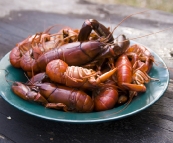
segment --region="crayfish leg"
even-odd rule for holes
[[[45,107],[47,108],[58,109],[56,110],[63,109],[66,113],[68,111],[67,106],[65,104],[61,103],[47,103]]]
[[[135,84],[126,83],[122,83],[122,86],[127,89],[133,91],[141,92],[145,92],[146,91],[146,87],[142,84],[139,85]]]
[[[118,105],[126,103],[128,100],[128,96],[124,94],[120,94],[118,99],[117,104],[120,104]]]
[[[116,72],[117,68],[115,68],[111,70],[110,71],[103,74],[99,77],[96,79],[96,83],[98,84],[105,81],[109,78]]]

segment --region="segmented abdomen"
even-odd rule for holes
[[[39,84],[42,85],[39,87],[41,95],[42,95],[51,103],[62,103],[66,105],[68,110],[70,111],[81,112],[91,112],[93,110],[94,106],[94,104],[90,96],[88,95],[84,92],[83,91],[72,88],[67,87],[63,86],[57,86],[53,84],[48,83]]]
[[[121,86],[122,82],[129,83],[133,82],[132,81],[132,66],[127,56],[123,54],[123,55],[120,56],[117,61],[115,65],[117,68],[117,72],[116,76],[117,78],[118,84],[123,90],[122,84]]]
[[[20,66],[20,62],[22,55],[21,54],[18,46],[15,47],[15,49],[14,47],[10,53],[10,57],[9,55],[10,61],[10,62],[14,67],[18,68],[22,67]]]
[[[54,60],[49,63],[48,64],[46,68],[46,73],[50,78],[52,81],[63,84],[69,87],[85,88],[89,88],[87,87],[91,86],[88,80],[94,78],[94,75],[97,73],[93,70],[75,66],[69,66],[63,61],[59,59],[55,60]]]

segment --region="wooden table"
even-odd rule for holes
[[[173,77],[172,70],[170,70],[170,80],[169,87],[159,101],[145,110],[139,113],[124,119],[107,122],[90,124],[74,124],[51,121],[32,116],[17,109],[10,105],[0,96],[0,142],[5,143],[28,143],[35,142],[33,143],[64,142],[73,142],[77,143],[84,142],[124,142],[129,143],[133,142],[172,143],[173,141],[173,98],[172,94],[173,88]],[[126,6],[114,5],[99,5],[85,1],[80,1],[78,2],[73,2],[73,7],[68,6],[68,12],[62,15],[62,11],[50,12],[46,12],[38,10],[22,10],[14,11],[7,15],[0,18],[0,58],[1,58],[14,47],[16,43],[20,42],[28,36],[44,30],[47,27],[58,23],[59,24],[66,25],[75,28],[80,28],[84,20],[88,18],[93,18],[98,20],[108,26],[112,28],[126,16],[129,14],[145,10]],[[173,26],[173,14],[152,10],[145,13],[134,16],[125,21],[122,25],[118,27],[114,34],[117,35],[124,34],[131,39],[132,38],[154,32]],[[169,30],[143,38],[137,39],[135,40],[149,47],[157,53],[164,60],[168,67],[173,68],[173,59],[170,53],[172,52],[173,48],[173,29],[169,29]],[[78,10],[75,10],[77,6]],[[70,9],[72,13],[69,13]]]

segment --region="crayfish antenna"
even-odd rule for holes
[[[173,28],[173,26],[171,26],[169,27],[156,32],[154,32],[144,35],[138,37],[127,39],[123,41],[118,42],[121,43],[131,40],[139,39],[145,37],[159,33],[166,31]]]
[[[11,83],[15,83],[15,81],[9,80],[8,81],[7,76],[10,72],[8,70],[4,69],[0,69],[0,70],[4,70],[6,72],[5,77],[6,82],[10,85],[9,82]],[[22,83],[22,82],[21,81],[21,83]]]
[[[31,82],[31,81],[26,74],[25,72],[24,74],[25,76],[29,82],[29,84],[30,82],[32,86],[33,85],[35,84]]]
[[[44,31],[43,33],[47,33],[47,35],[50,31],[52,29],[57,26],[71,28],[62,24],[56,24],[52,26],[51,26]]]
[[[111,35],[112,35],[115,30],[116,28],[117,30],[117,27],[121,25],[124,21],[133,16],[139,14],[144,13],[150,10],[146,10],[144,11],[143,11],[135,13],[132,14],[127,16],[116,25],[118,26],[114,27],[114,28],[110,34],[105,38],[106,39],[101,42],[103,42],[108,40],[110,36]],[[126,39],[126,41],[127,41],[127,40]]]
[[[159,79],[150,77],[148,74],[146,74],[150,80],[155,81],[161,81]]]
[[[173,26],[171,26],[169,27],[156,32],[154,32],[144,35],[134,38],[129,39],[129,40],[133,40],[145,37],[155,34],[160,33],[164,31],[166,31],[173,28]]]
[[[9,73],[9,71],[5,69],[0,69],[3,70],[6,72],[5,77],[6,82],[9,84],[9,82],[15,83],[13,82],[15,81],[7,80],[7,76]]]

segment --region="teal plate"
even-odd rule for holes
[[[163,95],[166,90],[168,86],[169,80],[169,73],[167,68],[162,68],[166,66],[162,59],[155,53],[149,49],[155,58],[155,61],[162,64],[162,66],[153,65],[153,66],[149,74],[151,77],[159,79],[159,81],[152,81],[147,84],[146,83],[147,90],[145,93],[141,93],[136,97],[135,97],[131,103],[124,111],[117,113],[115,113],[122,109],[126,105],[123,105],[106,111],[87,113],[76,113],[66,112],[50,109],[48,109],[41,105],[33,102],[29,102],[22,99],[17,96],[13,93],[11,89],[11,84],[13,83],[8,82],[5,80],[5,76],[6,72],[4,70],[0,70],[0,80],[1,78],[0,87],[0,94],[8,103],[17,108],[29,114],[46,119],[51,120],[64,122],[75,123],[90,123],[107,121],[119,119],[130,116],[143,110],[147,108],[153,104]],[[3,69],[7,70],[9,72],[8,77],[7,75],[8,80],[15,81],[25,81],[27,80],[25,76],[24,77],[24,73],[21,69],[17,69],[13,67],[12,67],[9,61],[9,53],[8,53],[1,59],[0,64],[0,68]]]

